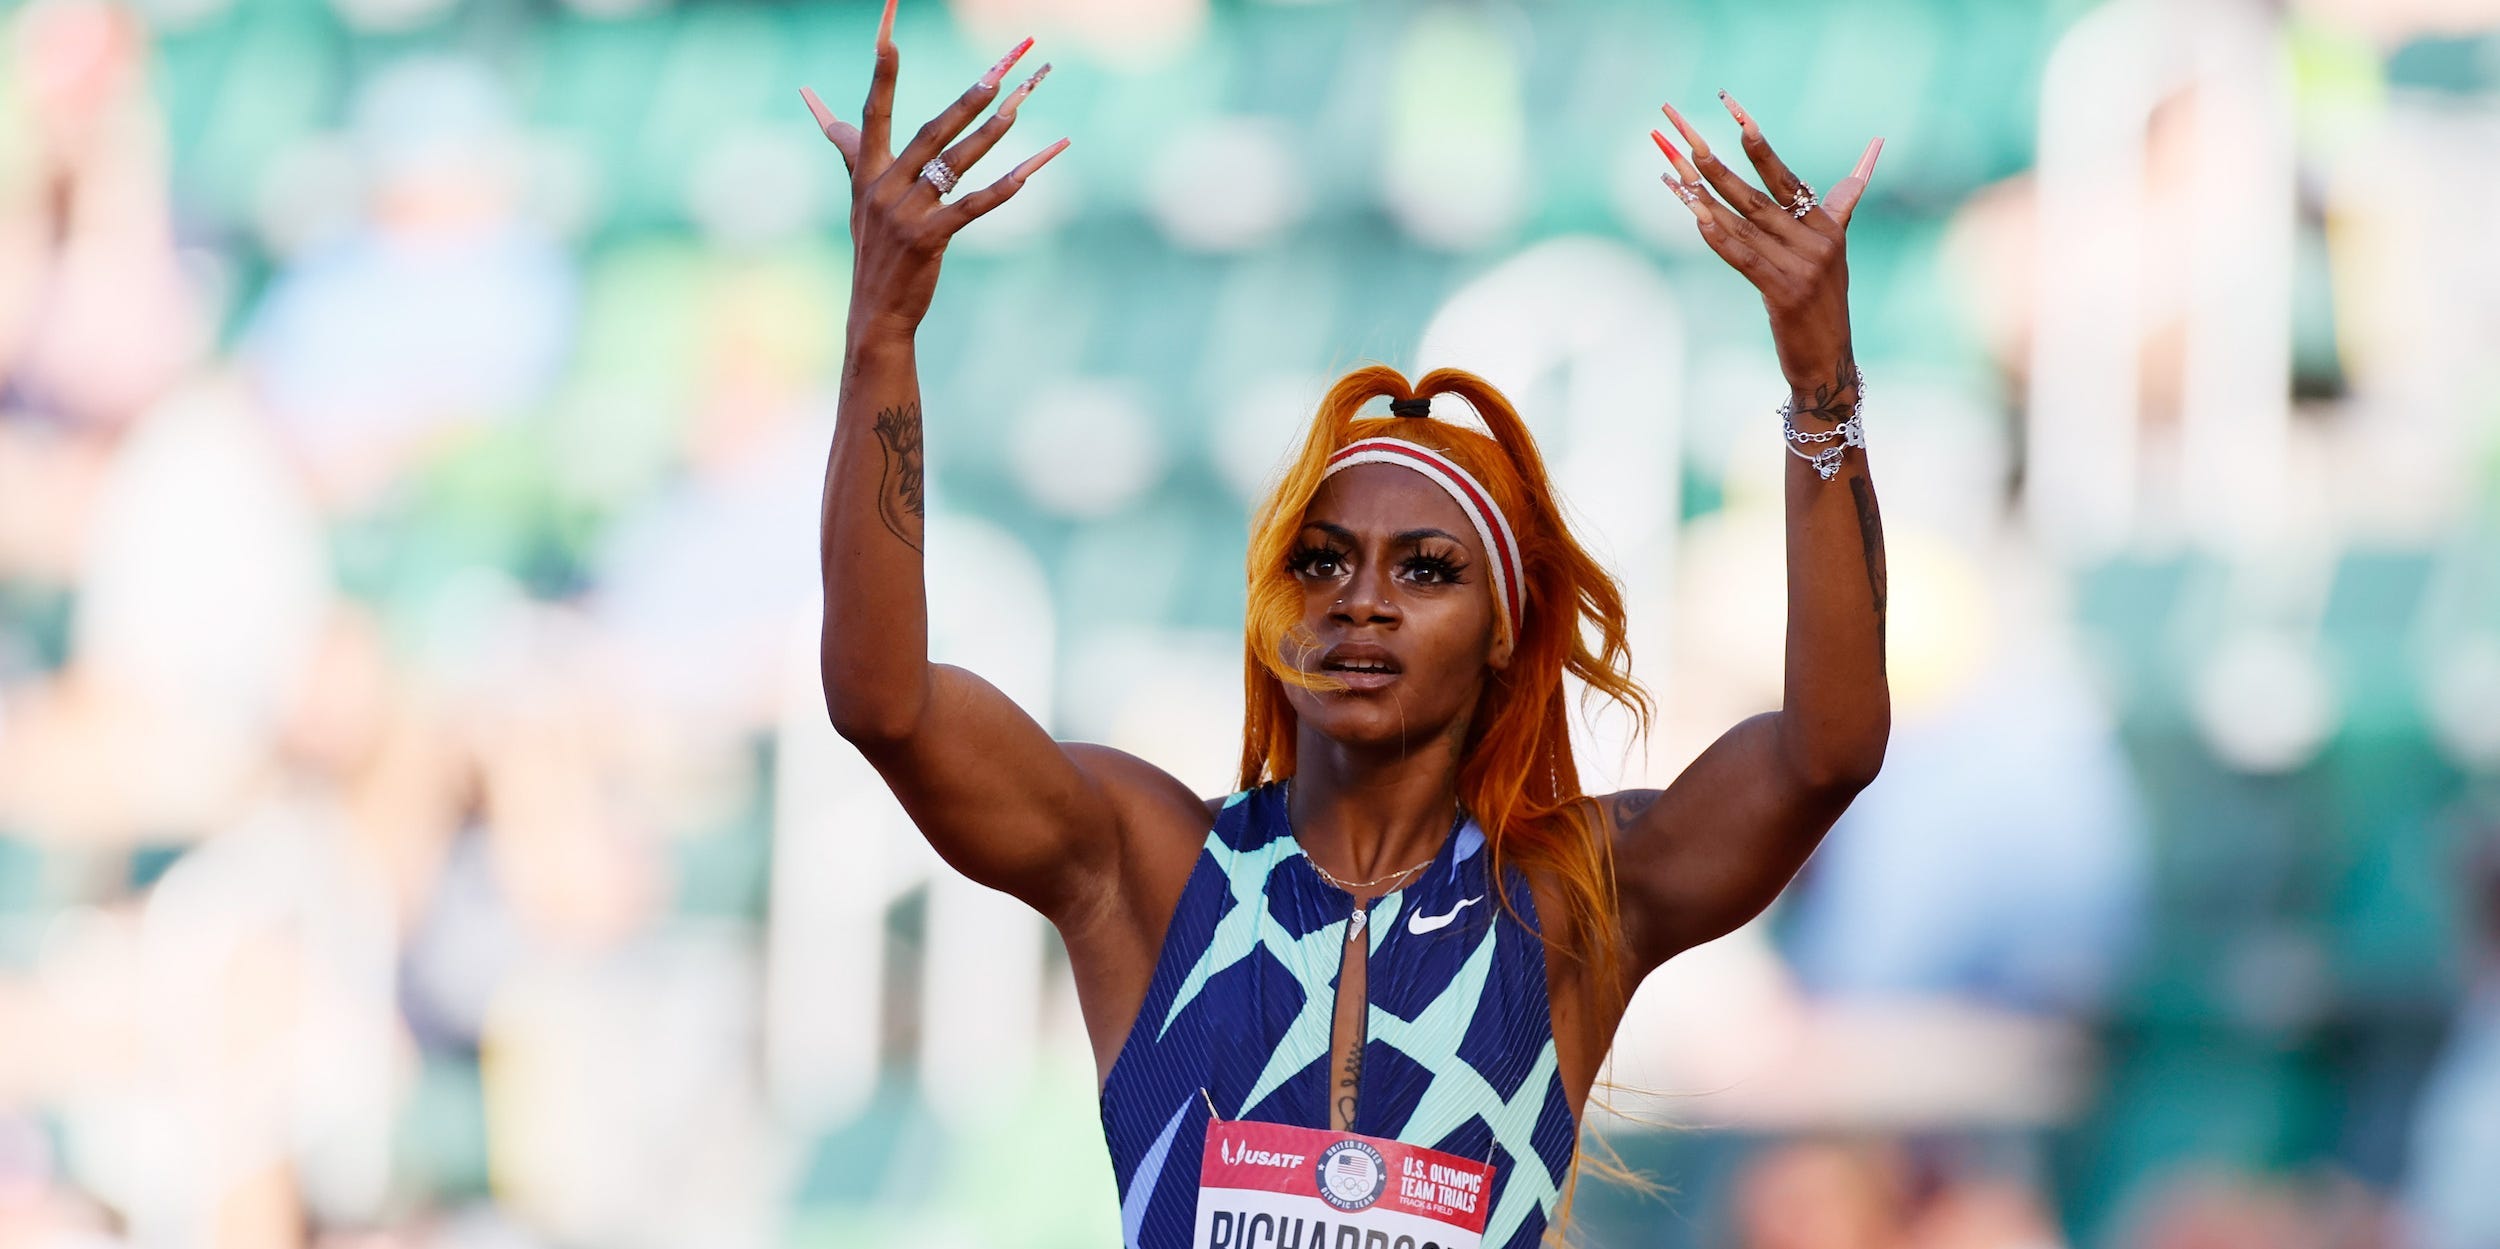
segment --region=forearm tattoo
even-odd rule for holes
[[[1799,418],[1811,417],[1836,422],[1847,419],[1855,408],[1858,371],[1852,353],[1842,356],[1832,380],[1817,384],[1812,392],[1810,405],[1803,394],[1793,395],[1793,415]]]
[[[916,551],[922,550],[921,535],[924,517],[922,427],[919,403],[915,402],[880,410],[872,426],[886,455],[878,502],[880,517],[895,536]]]
[[[1888,599],[1888,580],[1880,516],[1870,481],[1862,475],[1851,477],[1850,483],[1857,513],[1862,543],[1862,551],[1878,628],[1879,661],[1884,640]]]

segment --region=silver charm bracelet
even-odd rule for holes
[[[1861,417],[1864,397],[1863,375],[1853,368],[1856,397],[1849,416],[1831,429],[1811,433],[1798,430],[1794,423],[1794,399],[1784,400],[1779,409],[1784,442],[1791,454],[1809,462],[1824,481],[1836,478],[1846,448],[1865,446]],[[1836,441],[1840,444],[1816,451],[1807,448]]]

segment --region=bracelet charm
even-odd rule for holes
[[[1790,453],[1809,462],[1823,480],[1833,480],[1840,469],[1845,449],[1865,446],[1861,416],[1864,392],[1863,377],[1853,368],[1857,400],[1851,405],[1850,414],[1832,429],[1812,433],[1801,431],[1794,424],[1794,398],[1782,402],[1778,410],[1781,418],[1783,439]],[[1835,442],[1839,444],[1819,450],[1812,450],[1816,445]]]

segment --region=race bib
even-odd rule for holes
[[[1368,1136],[1243,1120],[1215,1121],[1208,1125],[1192,1249],[1479,1249],[1491,1193],[1491,1166],[1443,1152]]]

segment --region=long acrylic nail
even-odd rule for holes
[[[1699,216],[1706,212],[1700,205],[1700,196],[1694,188],[1671,173],[1662,173],[1659,178],[1683,202]]]
[[[1014,90],[1014,95],[1020,98],[1030,94],[1051,71],[1053,67],[1052,63],[1046,62]]]
[[[1070,145],[1071,140],[1064,137],[1019,165],[1012,175],[1020,182],[1029,176]]]
[[[1870,178],[1884,141],[1880,136],[1872,140],[1854,171],[1852,176],[1862,179]]]
[[[1649,133],[1654,142],[1670,161],[1676,163],[1679,167],[1683,164],[1683,159],[1680,153],[1661,131],[1654,129]]]
[[[1021,104],[1053,67],[1047,61],[1043,66],[1012,90],[999,106],[999,114],[1012,120]]]
[[[1756,131],[1755,124],[1736,99],[1724,89],[1719,89],[1718,95],[1733,117],[1749,135]]]
[[[1033,37],[1027,36],[980,77],[977,84],[983,88],[995,88],[1009,70],[1034,44]]]
[[[877,44],[879,48],[891,46],[893,25],[897,0],[887,0],[882,16],[877,36]]]
[[[1710,149],[1706,141],[1674,108],[1671,103],[1662,103],[1662,110],[1683,136],[1691,148],[1695,161],[1710,156]]]

